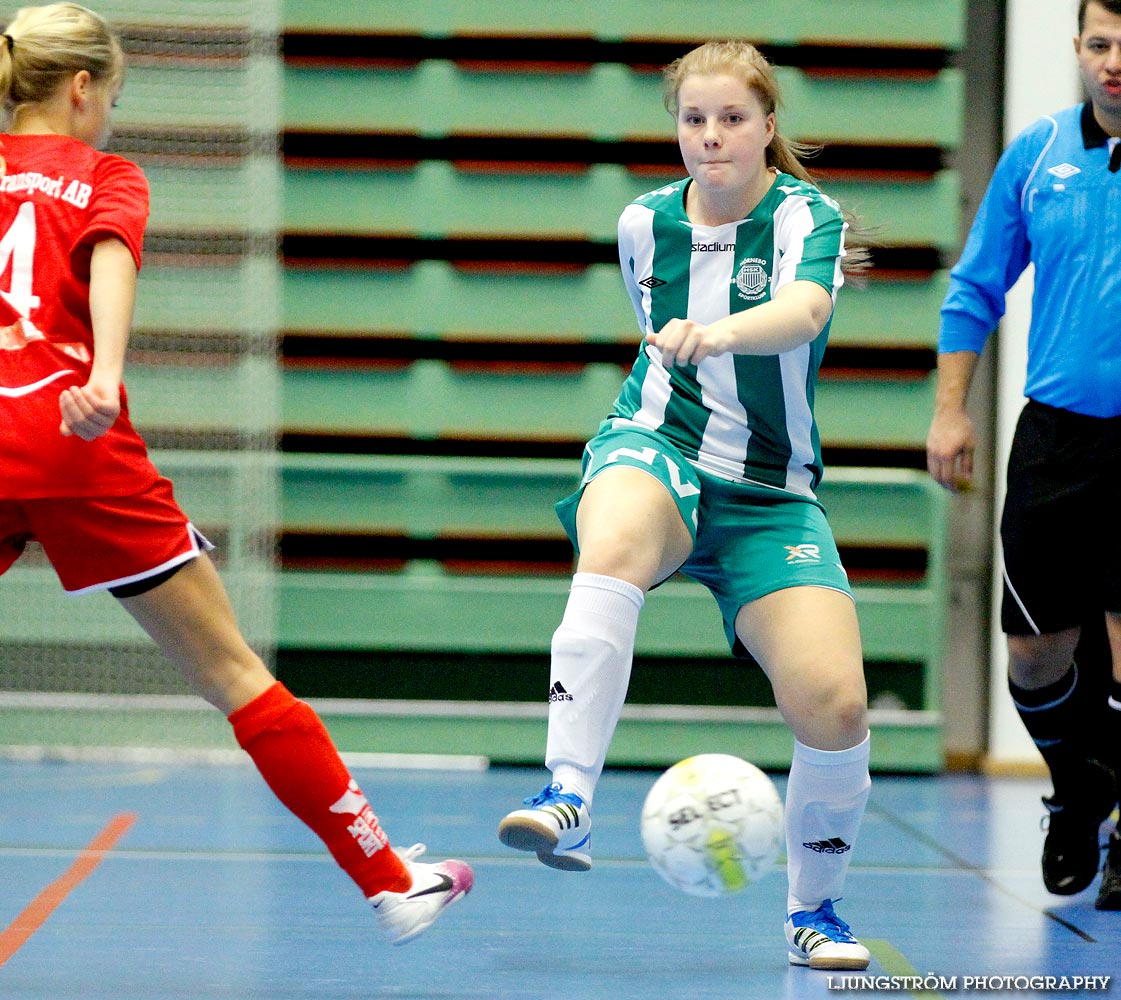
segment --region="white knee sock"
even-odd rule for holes
[[[645,597],[639,587],[612,577],[578,572],[574,576],[563,619],[553,636],[548,735],[545,764],[565,790],[579,794],[589,806],[624,702],[629,682],[637,621]]]
[[[839,898],[870,789],[869,762],[870,736],[859,744],[843,751],[828,751],[810,748],[796,741],[786,792],[785,815],[788,879],[788,912],[817,908],[823,900]]]

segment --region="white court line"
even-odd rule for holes
[[[241,750],[216,748],[36,745],[0,746],[0,759],[27,762],[61,762],[231,766],[251,766],[251,759]],[[488,757],[468,755],[359,752],[342,752],[340,756],[349,769],[425,770],[482,772],[488,769],[490,763]]]

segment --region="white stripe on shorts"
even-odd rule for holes
[[[92,585],[75,590],[63,590],[67,596],[77,596],[123,586],[150,578],[196,558],[203,552],[210,552],[216,547],[189,522],[186,526],[191,544],[191,550],[174,557],[157,566],[137,574]]]
[[[1004,582],[1007,587],[1009,592],[1013,597],[1019,609],[1035,635],[1041,635],[1042,633],[1035,623],[1016,591],[1009,578],[1006,569],[1002,569],[1002,574]]]

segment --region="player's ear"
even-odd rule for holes
[[[71,77],[69,87],[72,104],[83,104],[88,98],[92,84],[92,78],[90,73],[86,70],[80,70]]]

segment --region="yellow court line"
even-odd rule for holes
[[[904,977],[918,977],[926,974],[920,974],[902,953],[885,939],[862,939],[862,941],[882,968],[885,975]],[[938,991],[924,989],[917,991],[900,991],[899,996],[919,997],[923,1000],[946,1000],[945,995]]]

